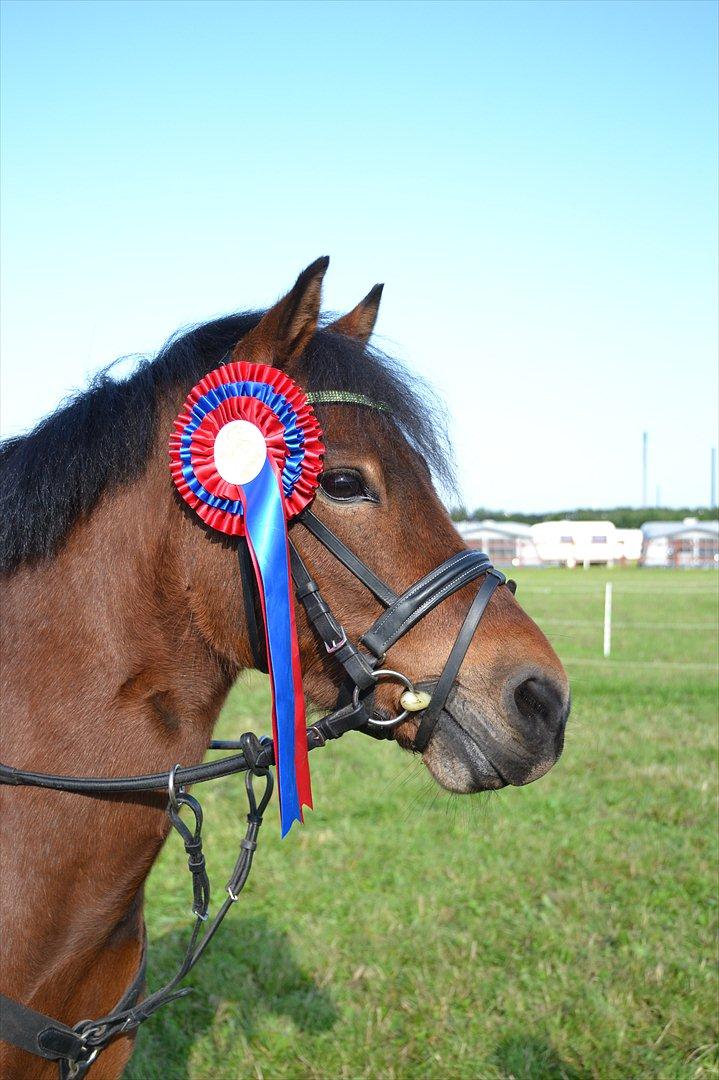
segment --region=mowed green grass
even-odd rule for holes
[[[254,1077],[668,1078],[716,1076],[717,757],[717,576],[711,572],[517,570],[520,601],[547,632],[571,673],[574,705],[563,758],[549,775],[531,786],[490,795],[454,797],[438,790],[419,763],[396,748],[355,735],[312,755],[316,811],[284,841],[279,840],[275,805],[268,815],[250,883],[191,980],[195,993],[159,1014],[142,1030],[127,1076],[140,1080]],[[189,876],[181,844],[170,841],[148,883],[151,987],[170,975],[190,926]],[[218,896],[234,860],[246,810],[241,777],[197,788],[205,809],[208,862]],[[268,692],[258,676],[236,686],[219,725],[225,738],[248,728],[267,731]],[[613,658],[601,657],[604,583],[614,581]]]

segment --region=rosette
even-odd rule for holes
[[[177,419],[170,440],[170,469],[179,494],[207,525],[227,535],[245,539],[252,558],[263,614],[273,701],[273,733],[275,741],[282,834],[286,834],[295,820],[302,820],[302,806],[313,806],[306,743],[304,699],[294,614],[286,523],[312,501],[318,484],[324,450],[319,424],[303,390],[283,372],[265,365],[234,361],[209,373],[191,390]]]

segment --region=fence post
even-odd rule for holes
[[[603,650],[605,659],[610,656],[611,648],[611,630],[612,608],[612,582],[607,582],[605,586],[604,623],[604,639]]]

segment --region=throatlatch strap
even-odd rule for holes
[[[263,673],[268,674],[265,634],[257,615],[258,600],[256,580],[247,541],[243,536],[238,542],[237,549],[246,622],[253,659],[254,667]]]
[[[495,591],[505,580],[505,575],[493,568],[487,572],[487,576],[475,597],[453,646],[433,693],[428,707],[421,715],[421,720],[414,738],[413,748],[421,752],[426,748],[451,690],[477,627],[491,597]]]

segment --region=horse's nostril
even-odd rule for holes
[[[562,695],[553,682],[544,678],[529,678],[518,685],[514,692],[514,698],[517,709],[524,720],[533,726],[544,724],[548,728],[553,731],[561,727],[566,719],[566,710]]]

